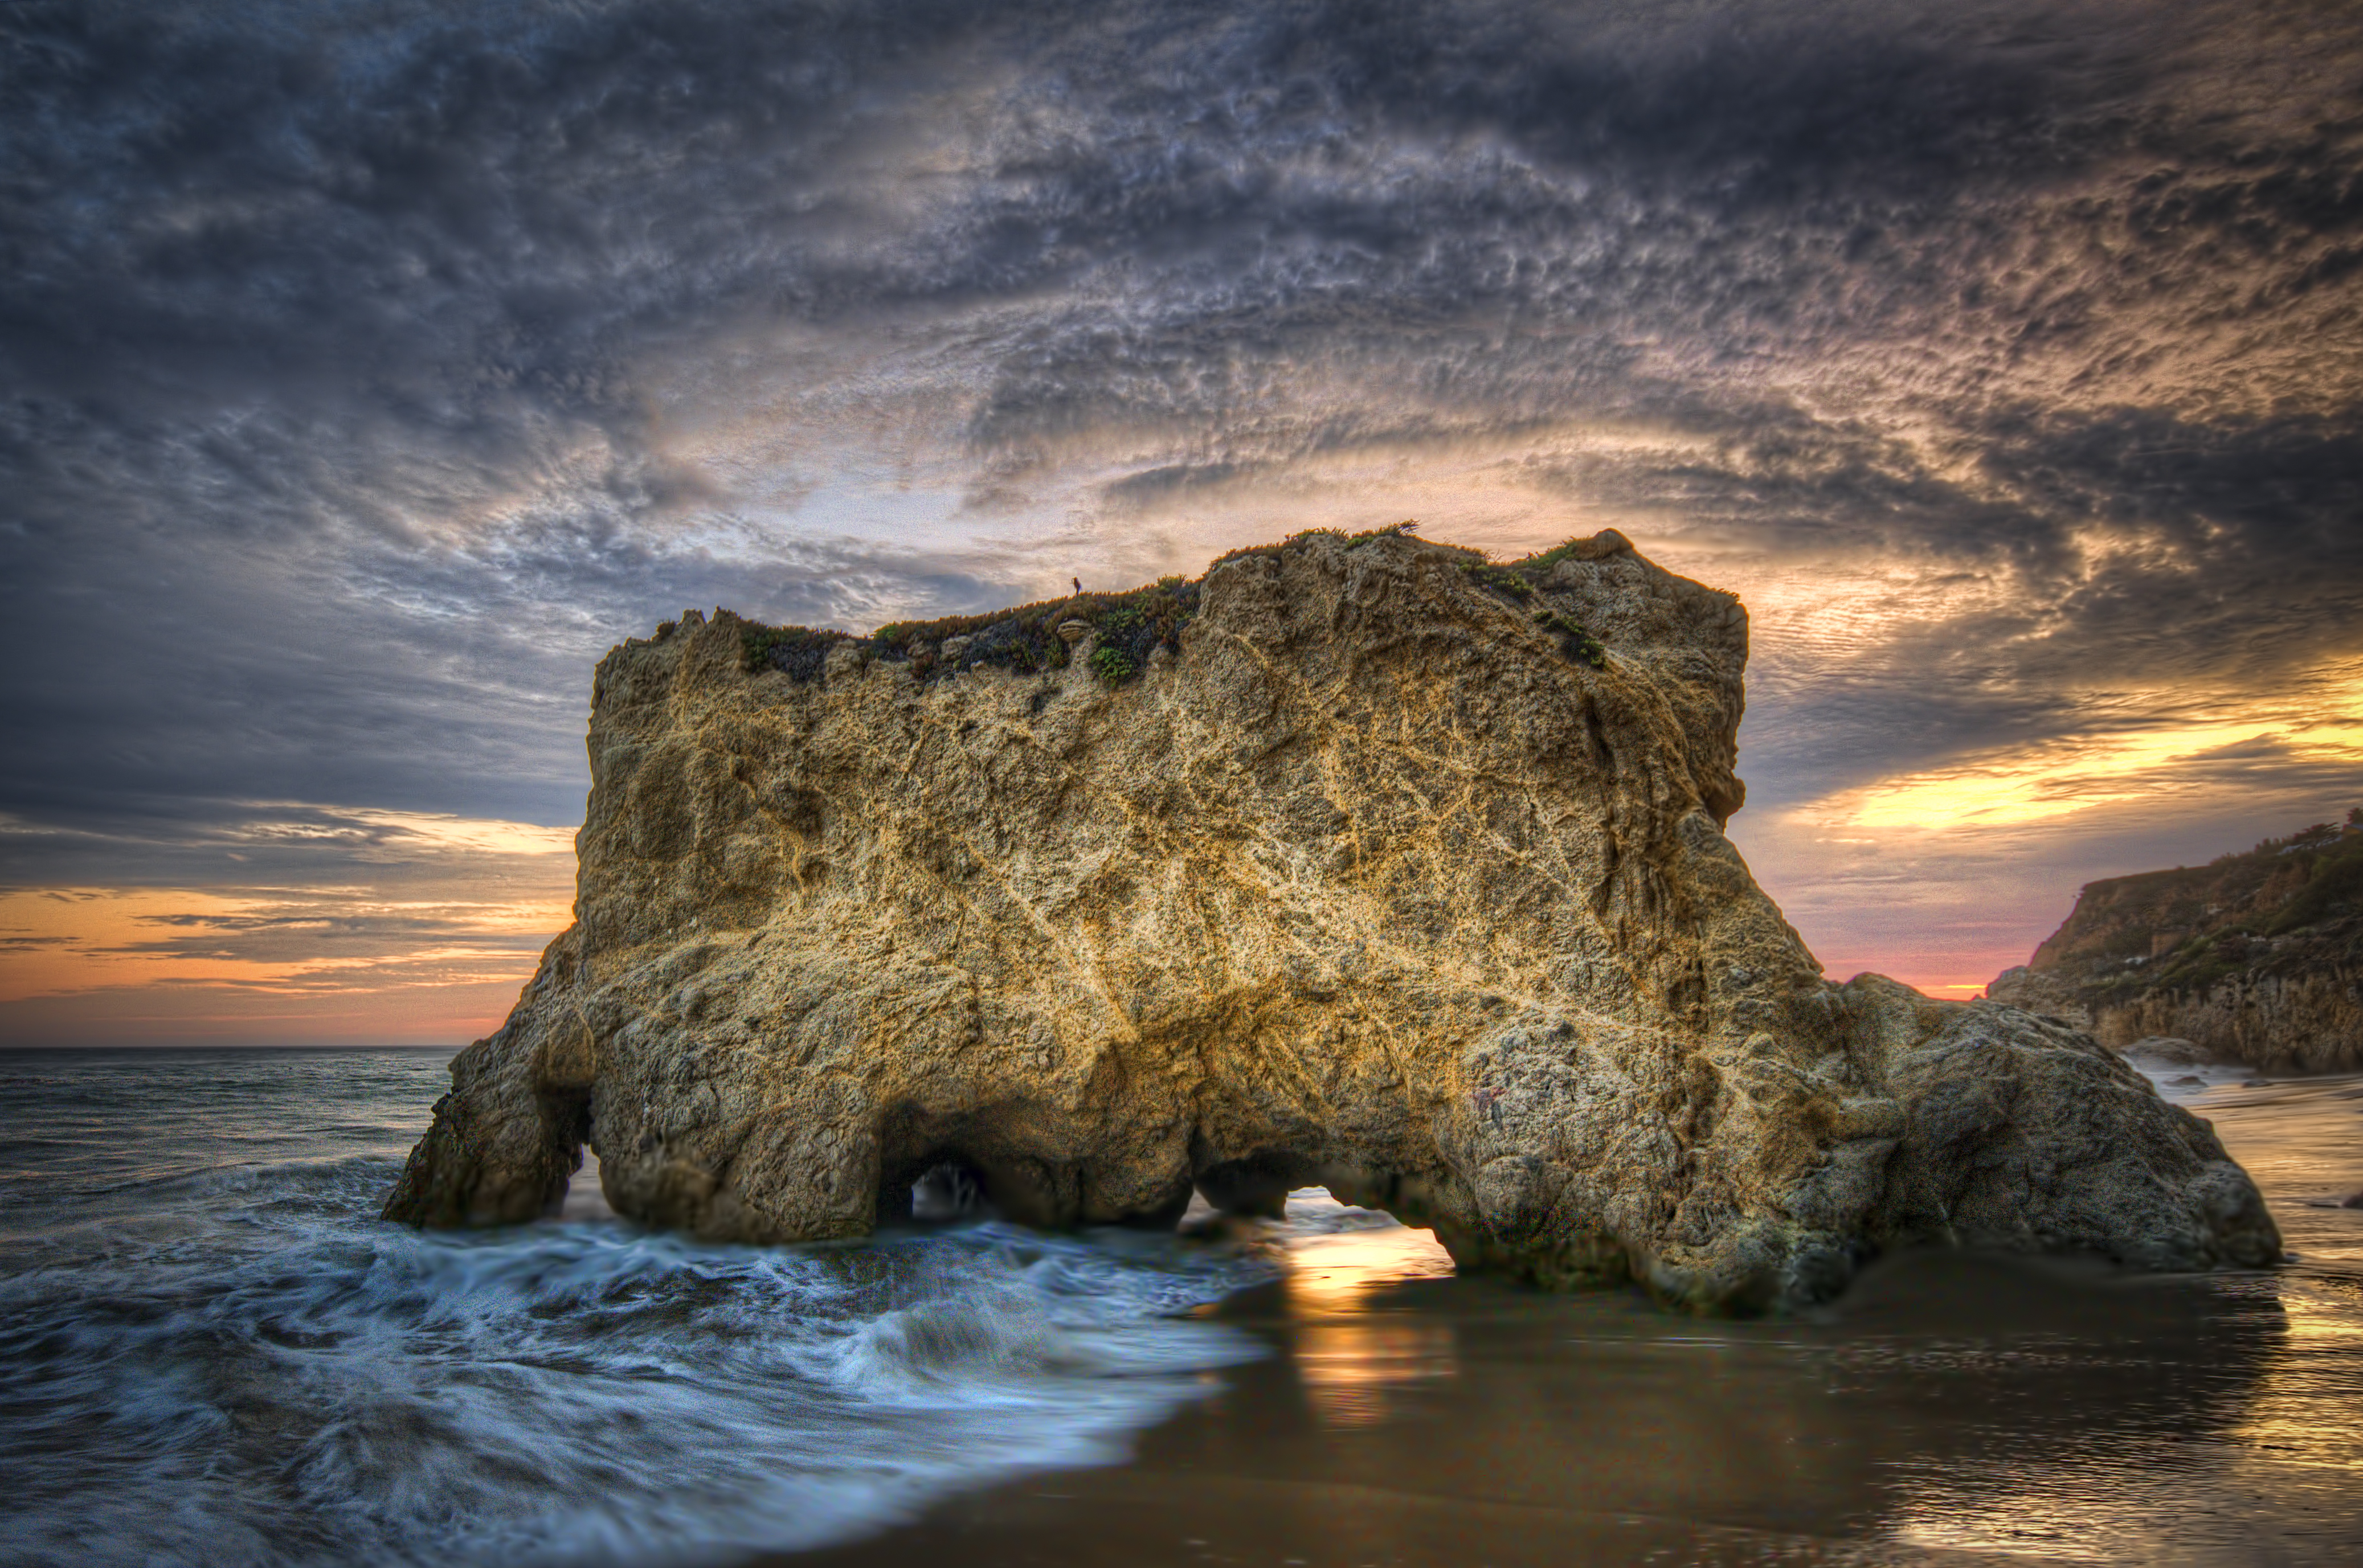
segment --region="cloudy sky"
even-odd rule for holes
[[[0,1041],[463,1041],[494,1023],[568,909],[591,663],[691,604],[847,628],[1142,580],[1302,526],[1394,522],[1509,555],[1614,525],[1661,563],[1744,595],[1755,631],[1737,840],[1835,976],[1873,967],[1956,995],[2026,955],[2090,877],[2209,857],[2363,801],[2363,14],[2344,4],[1892,4],[873,3],[17,0],[0,24]]]

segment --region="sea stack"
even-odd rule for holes
[[[1200,580],[854,637],[693,614],[610,652],[595,676],[576,913],[499,1032],[468,1048],[385,1212],[432,1226],[527,1221],[553,1209],[588,1141],[618,1214],[716,1239],[779,1242],[858,1236],[908,1213],[915,1181],[949,1165],[1008,1217],[1037,1225],[1170,1224],[1196,1189],[1220,1209],[1262,1213],[1306,1182],[1434,1230],[1459,1263],[1555,1286],[1635,1279],[1668,1303],[1738,1312],[1826,1298],[1878,1250],[1923,1242],[2091,1254],[2152,1270],[2268,1264],[2280,1244],[2256,1189],[2210,1132],[2077,1028],[2002,1004],[1939,1002],[1875,975],[1831,985],[1722,832],[1744,794],[1735,770],[1748,622],[1734,597],[1658,569],[1611,531],[1508,565],[1395,530],[1312,534],[1225,557]]]

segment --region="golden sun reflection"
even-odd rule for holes
[[[2046,1561],[2237,1561],[2263,1528],[2302,1529],[2310,1517],[2335,1518],[2363,1475],[2363,1435],[2349,1422],[2323,1420],[2324,1412],[2345,1405],[2359,1345],[2351,1306],[2321,1298],[2319,1283],[2291,1278],[2278,1292],[2287,1312],[2288,1339],[2270,1363],[2241,1419],[2226,1428],[2175,1442],[2135,1442],[2115,1452],[1992,1459],[1913,1476],[1889,1528],[1900,1540],[1923,1548],[2029,1556]]]
[[[1317,1416],[1330,1427],[1370,1426],[1385,1419],[1392,1390],[1456,1374],[1458,1364],[1452,1331],[1447,1324],[1390,1312],[1369,1298],[1386,1286],[1453,1275],[1451,1260],[1431,1233],[1344,1208],[1316,1189],[1307,1189],[1289,1198],[1291,1224],[1326,1227],[1320,1232],[1291,1238],[1285,1289],[1291,1316],[1299,1323],[1295,1355],[1298,1376]],[[1342,1222],[1354,1228],[1326,1230]]]
[[[2257,1471],[2245,1488],[2255,1492],[2268,1484],[2266,1472],[2278,1474],[2295,1465],[2315,1472],[2346,1488],[2363,1479],[2363,1429],[2350,1422],[2324,1423],[2320,1418],[2326,1402],[2322,1384],[2363,1362],[2363,1327],[2356,1320],[2352,1302],[2335,1300],[2329,1294],[2342,1285],[2353,1295],[2354,1281],[2333,1282],[2298,1277],[2280,1292],[2288,1330],[2282,1351],[2242,1419],[2228,1435],[2241,1446],[2235,1472]],[[2268,1467],[2252,1463],[2269,1452],[2274,1458]]]
[[[2220,1425],[2159,1430],[2081,1452],[2047,1449],[1910,1469],[1889,1529],[1900,1540],[1923,1548],[2032,1556],[2045,1561],[2257,1562],[2256,1543],[2279,1532],[2302,1540],[2309,1527],[2338,1519],[2363,1478],[2363,1429],[2324,1414],[2352,1409],[2362,1337],[2353,1306],[2362,1282],[2350,1275],[2290,1272],[2269,1284],[2280,1331],[2234,1419]]]

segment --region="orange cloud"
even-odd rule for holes
[[[243,830],[251,842],[317,842],[338,850],[322,885],[191,888],[51,887],[0,891],[0,1039],[282,1035],[315,1039],[463,1038],[494,1021],[532,971],[539,951],[571,917],[572,833],[517,823],[369,810],[292,808],[286,817]]]
[[[2118,804],[2202,793],[2222,786],[2222,771],[2210,761],[2235,761],[2243,750],[2268,752],[2279,768],[2346,768],[2363,778],[2363,661],[2328,664],[2269,694],[2247,694],[2192,710],[2185,694],[2169,691],[2129,694],[2110,706],[2120,721],[2032,745],[1994,751],[1943,767],[1890,778],[1827,798],[1810,813],[1810,819],[1832,829],[1943,831],[2026,824]]]

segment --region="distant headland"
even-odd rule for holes
[[[2007,970],[1988,987],[1989,998],[2068,1018],[2115,1048],[2155,1035],[2185,1038],[2211,1055],[2269,1070],[2323,1072],[2363,1069],[2363,807],[2338,823],[2320,823],[2198,867],[2152,871],[2088,883],[2067,921],[2037,948],[2027,965]]]

